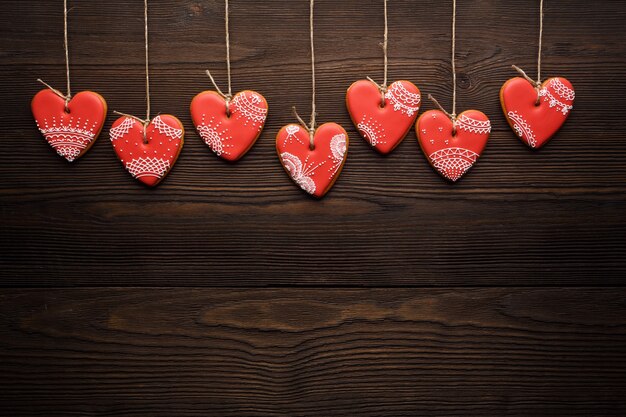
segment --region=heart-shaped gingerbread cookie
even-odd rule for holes
[[[184,140],[184,129],[181,122],[175,117],[171,115],[160,115],[153,118],[144,130],[143,124],[137,119],[125,116],[121,117],[114,122],[110,130],[110,138],[114,149],[118,157],[126,169],[132,176],[148,186],[155,186],[166,176],[175,163],[182,149]]]
[[[84,155],[95,142],[103,126],[107,111],[107,104],[103,97],[96,93],[89,91],[78,92],[68,103],[66,112],[65,100],[50,89],[45,89],[38,92],[32,100],[31,107],[37,126],[47,141],[56,152],[70,162]]]
[[[463,176],[476,162],[485,148],[491,129],[490,121],[485,114],[476,110],[468,110],[458,115],[456,121],[456,134],[452,122],[446,114],[439,110],[432,110],[424,113],[420,116],[416,124],[416,132],[420,146],[432,166],[445,178],[454,182]]]
[[[377,85],[368,80],[360,80],[353,83],[346,92],[346,103],[348,111],[354,124],[360,133],[375,150],[383,154],[388,154],[399,145],[406,135],[415,121],[421,102],[421,97],[419,89],[409,81],[396,81],[389,86],[385,94],[385,105],[381,106],[381,94]]]
[[[507,81],[502,87],[500,93],[501,104],[506,118],[509,124],[525,144],[536,149],[545,145],[564,123],[573,107],[575,93],[571,83],[566,78],[550,78],[543,83],[538,92],[527,79],[516,77]]]
[[[229,161],[237,161],[252,147],[258,138],[264,126],[268,110],[268,104],[264,97],[256,92],[247,90],[235,94],[228,106],[229,114],[223,97],[214,91],[205,91],[195,96],[190,105],[192,120],[200,136],[215,154]]]
[[[296,124],[290,124],[283,127],[278,133],[276,139],[276,147],[279,158],[285,170],[292,180],[306,192],[318,198],[323,197],[330,189],[337,179],[344,165],[349,141],[346,131],[339,125],[335,123],[325,123],[318,127],[314,134],[314,149],[310,148],[309,132],[301,126]]]

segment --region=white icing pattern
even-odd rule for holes
[[[109,132],[111,142],[117,140],[127,134],[134,125],[134,121],[132,118],[126,117],[120,125],[111,128]]]
[[[344,159],[347,147],[346,138],[345,134],[341,133],[334,136],[331,140],[330,145],[331,155],[333,162],[333,164],[329,170],[331,179],[335,176],[342,164]]]
[[[304,143],[297,135],[296,137],[296,133],[300,131],[300,127],[296,125],[288,125],[286,128],[287,135],[283,141],[283,145],[284,147],[287,143],[291,144],[294,140],[301,144],[305,144]]]
[[[160,116],[156,116],[151,123],[160,133],[165,135],[173,139],[182,139],[183,135],[182,129],[175,128],[165,123]]]
[[[160,180],[170,168],[170,162],[164,159],[147,157],[145,158],[137,158],[126,164],[126,168],[134,178],[139,178],[147,176],[155,177]]]
[[[72,117],[67,124],[57,123],[56,117],[52,117],[50,124],[46,118],[43,122],[43,128],[37,120],[37,126],[47,141],[59,155],[65,158],[70,162],[76,159],[80,154],[95,138],[96,123],[89,125],[90,121],[86,118],[84,122],[81,122],[81,118],[74,120]]]
[[[509,118],[513,121],[513,127],[518,136],[528,143],[528,145],[534,148],[536,145],[536,139],[534,133],[532,129],[525,119],[516,111],[509,111],[507,114]]]
[[[386,143],[386,135],[382,126],[382,125],[372,118],[364,115],[360,122],[357,124],[357,128],[365,139],[369,142],[371,146],[375,146]]]
[[[483,121],[471,118],[463,114],[456,121],[456,126],[461,129],[475,134],[486,134],[490,133],[491,129],[490,120]]]
[[[573,101],[575,97],[574,91],[566,86],[557,78],[552,78],[546,87],[542,88],[539,92],[539,96],[543,98],[544,102],[548,102],[550,107],[560,112],[565,116],[567,115],[569,111],[573,109],[573,106],[562,102],[561,100],[566,101]]]
[[[458,180],[476,161],[479,155],[472,151],[467,149],[454,147],[439,150],[428,156],[433,166],[445,177],[453,181]]]
[[[244,119],[244,125],[250,123],[255,126],[256,126],[259,131],[261,130],[265,121],[267,114],[267,108],[260,106],[262,99],[258,94],[244,92],[235,96],[230,105],[232,113],[235,117]]]
[[[227,155],[231,154],[226,149],[235,146],[226,142],[232,140],[232,136],[228,136],[228,129],[224,128],[221,128],[222,123],[220,122],[216,123],[213,116],[209,121],[206,121],[206,115],[202,114],[202,122],[196,127],[199,134],[205,142],[215,154],[219,156],[223,155]]]
[[[409,117],[411,117],[418,112],[421,99],[420,95],[416,93],[412,93],[407,90],[401,82],[395,82],[390,87],[385,94],[385,98],[389,100],[393,105],[394,111],[399,111]]]
[[[305,191],[310,194],[314,194],[316,190],[316,185],[313,179],[311,178],[315,173],[318,167],[324,164],[323,162],[314,167],[308,166],[308,156],[304,163],[296,156],[288,152],[284,152],[280,155],[284,166],[294,181]]]

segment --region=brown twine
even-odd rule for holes
[[[453,0],[452,27],[452,34],[451,41],[452,45],[451,52],[451,66],[452,70],[453,90],[452,111],[451,113],[447,112],[435,98],[429,93],[428,98],[443,112],[450,118],[453,124],[453,135],[456,134],[456,103],[457,87],[456,66],[455,62],[456,36],[456,0]]]
[[[207,68],[206,72],[219,95],[223,97],[226,103],[226,109],[227,115],[230,115],[230,108],[229,106],[232,99],[231,74],[230,52],[229,31],[229,9],[228,0],[225,0],[225,32],[226,54],[227,72],[228,90],[228,94],[224,94],[215,81],[209,70]]]
[[[311,57],[312,79],[312,109],[309,126],[304,121],[298,114],[295,106],[292,107],[293,114],[302,126],[309,131],[309,146],[312,151],[314,148],[314,137],[316,122],[316,95],[315,72],[314,36],[314,31],[313,33],[314,25],[313,17],[314,7],[314,0],[310,0],[310,17],[309,21],[310,27],[310,39]]]
[[[534,80],[527,75],[521,68],[515,65],[512,65],[512,68],[516,70],[519,74],[534,86],[537,92],[536,104],[539,104],[540,100],[539,94],[541,89],[542,84],[541,77],[541,69],[542,47],[543,27],[544,7],[543,9],[544,0],[540,0],[540,20],[539,37],[538,46],[537,69],[537,80]]]
[[[387,91],[388,65],[388,28],[387,5],[387,0],[383,0],[384,10],[384,37],[383,42],[379,44],[383,50],[384,72],[384,76],[383,83],[379,84],[369,77],[365,77],[376,86],[379,90],[381,94],[381,107],[385,107],[385,94]]]
[[[145,49],[145,68],[146,90],[146,118],[142,119],[136,116],[130,114],[119,112],[114,110],[113,113],[123,116],[132,118],[142,123],[143,127],[143,140],[146,145],[148,143],[148,139],[146,133],[146,128],[150,121],[151,106],[150,103],[150,92],[149,69],[148,37],[148,0],[144,0],[144,27]]]
[[[64,48],[65,56],[66,76],[67,94],[63,94],[58,90],[52,87],[40,79],[36,80],[41,83],[47,87],[53,92],[65,100],[65,111],[69,113],[69,108],[68,106],[72,96],[71,93],[70,70],[69,67],[69,57],[68,34],[68,15],[67,0],[64,0]]]

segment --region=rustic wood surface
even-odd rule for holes
[[[339,122],[351,138],[346,165],[334,188],[321,202],[307,197],[285,175],[275,154],[274,137],[281,125],[292,122],[291,105],[306,115],[311,107],[307,0],[238,0],[230,2],[233,90],[254,89],[266,96],[271,108],[265,130],[252,150],[236,165],[215,158],[192,128],[188,107],[193,95],[212,86],[203,71],[209,67],[221,85],[226,83],[222,1],[150,0],[150,43],[153,111],[177,115],[186,127],[185,147],[174,169],[157,189],[148,189],[130,178],[116,159],[107,132],[116,117],[110,112],[101,137],[83,158],[72,165],[57,157],[37,132],[29,107],[40,77],[63,91],[62,1],[3,0],[0,18],[0,137],[4,144],[0,165],[0,416],[417,416],[626,416],[626,143],[620,116],[626,109],[625,1],[546,0],[543,76],[565,75],[576,87],[576,106],[564,128],[543,150],[529,151],[506,125],[497,95],[515,63],[535,75],[538,17],[536,0],[459,0],[457,26],[458,109],[478,108],[490,117],[494,130],[480,162],[456,185],[447,184],[428,166],[412,132],[389,157],[378,156],[359,138],[344,107],[345,90],[354,81],[368,76],[382,80],[381,38],[383,22],[379,0],[316,0],[317,120]],[[89,89],[103,94],[111,110],[144,115],[143,6],[142,0],[70,1],[70,54],[74,92]],[[449,49],[451,8],[447,1],[390,0],[390,79],[408,79],[449,107],[451,100]],[[424,100],[422,111],[434,108]]]

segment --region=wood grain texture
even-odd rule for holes
[[[412,132],[390,157],[377,156],[358,136],[344,107],[345,89],[356,79],[382,76],[381,48],[382,17],[374,4],[365,6],[361,0],[316,1],[316,55],[318,62],[318,120],[340,122],[352,138],[348,159],[336,186],[323,201],[313,201],[293,185],[280,166],[274,150],[274,136],[281,126],[292,121],[291,105],[307,114],[310,104],[307,1],[238,1],[230,7],[234,90],[252,88],[262,92],[271,105],[266,129],[251,152],[236,165],[224,163],[213,156],[192,128],[188,108],[191,97],[211,85],[203,70],[209,67],[223,86],[225,77],[222,1],[167,0],[150,2],[152,110],[177,115],[187,128],[186,146],[168,178],[154,191],[141,186],[122,169],[108,141],[108,128],[116,117],[110,113],[102,136],[84,158],[71,166],[53,154],[37,132],[28,105],[39,86],[37,76],[63,90],[62,10],[56,2],[36,0],[4,0],[0,29],[0,90],[2,94],[0,134],[6,148],[0,156],[0,286],[171,286],[173,276],[180,286],[351,285],[453,286],[462,285],[621,285],[626,268],[625,210],[626,146],[620,120],[626,83],[626,47],[619,36],[626,13],[623,2],[553,1],[546,3],[543,75],[563,75],[572,81],[578,94],[574,112],[558,136],[539,153],[527,150],[509,129],[499,107],[498,92],[503,82],[516,74],[509,67],[513,63],[535,73],[537,13],[535,1],[459,1],[458,32],[459,109],[476,108],[490,116],[495,130],[478,165],[457,185],[446,184],[428,165]],[[144,114],[142,4],[138,1],[113,0],[105,2],[73,2],[69,20],[73,90],[91,89],[104,95],[111,110]],[[449,24],[450,6],[437,1],[394,0],[390,7],[390,79],[409,79],[447,106],[450,102]],[[425,100],[422,111],[433,107]]]
[[[10,416],[354,416],[623,416],[626,412],[626,306],[623,295],[614,289],[495,289],[268,290],[188,289],[78,289],[2,290],[0,300],[0,414]]]

